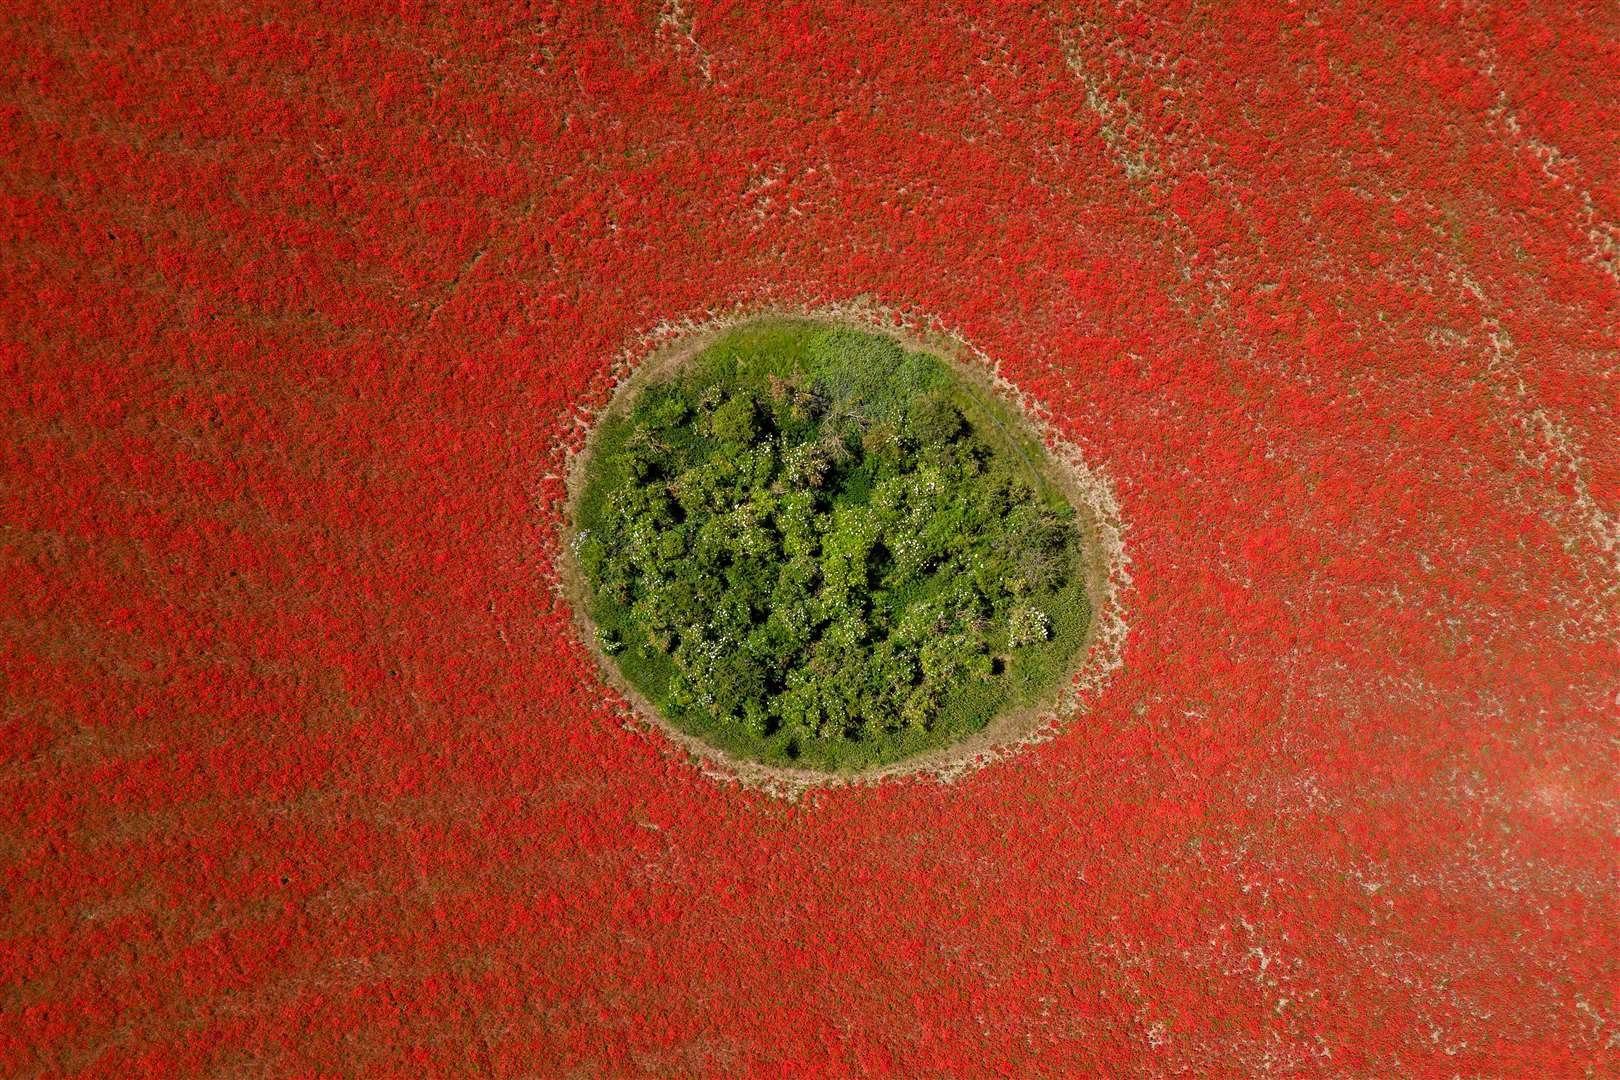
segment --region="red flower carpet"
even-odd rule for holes
[[[710,4],[18,4],[0,22],[0,789],[3,793],[0,1075],[1079,1076],[1605,1077],[1620,1073],[1620,17],[1613,4]],[[713,777],[631,718],[581,642],[555,573],[568,458],[623,367],[668,328],[741,310],[856,305],[951,332],[983,352],[1112,486],[1123,536],[1118,664],[1047,739],[960,776],[827,788],[791,800]]]

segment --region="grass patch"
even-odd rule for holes
[[[1083,545],[1075,509],[1049,479],[1042,441],[1013,408],[961,379],[946,361],[880,334],[786,318],[735,327],[666,377],[642,386],[605,416],[596,433],[575,507],[575,547],[600,648],[626,679],[669,722],[728,754],[751,761],[824,771],[849,771],[889,764],[980,731],[998,714],[1039,702],[1073,669],[1089,626]]]

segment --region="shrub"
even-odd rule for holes
[[[943,444],[952,440],[963,430],[964,422],[961,412],[942,393],[935,392],[916,395],[912,400],[907,419],[909,428],[919,442],[925,445]]]
[[[1050,635],[1050,620],[1041,610],[1029,605],[1017,605],[1010,610],[1008,622],[1008,638],[1010,647],[1015,648],[1046,640]]]
[[[724,442],[740,446],[750,445],[755,439],[758,429],[756,422],[756,405],[750,394],[737,393],[716,410],[711,420],[714,436]]]

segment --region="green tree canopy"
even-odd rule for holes
[[[1020,421],[1007,409],[996,415],[937,358],[904,350],[880,334],[789,324],[721,340],[671,379],[644,388],[626,411],[609,417],[597,438],[578,515],[577,551],[602,649],[670,720],[731,751],[759,760],[833,769],[893,760],[977,730],[999,710],[1032,700],[1066,671],[1085,635],[1082,544],[1073,508],[1042,479],[1038,442],[1013,445],[1007,431]]]

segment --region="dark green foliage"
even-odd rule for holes
[[[959,385],[945,363],[874,334],[783,322],[739,330],[707,349],[670,381],[645,387],[629,410],[605,420],[579,507],[577,550],[601,647],[669,720],[730,752],[763,761],[831,770],[885,763],[981,729],[997,711],[1034,701],[1066,672],[1084,638],[1087,621],[1081,543],[1072,508],[1038,474],[1039,443],[1012,441],[1017,418]]]

